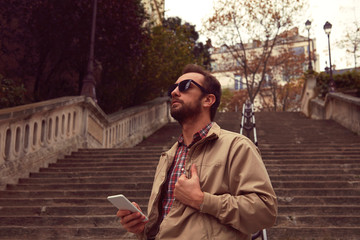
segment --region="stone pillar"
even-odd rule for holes
[[[301,112],[305,114],[309,118],[311,114],[309,106],[310,100],[316,97],[316,89],[315,91],[316,85],[316,79],[314,75],[309,75],[309,76],[305,81],[302,95],[301,102]]]

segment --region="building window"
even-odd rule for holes
[[[296,47],[292,48],[292,49],[296,56],[297,55],[298,56],[304,54],[305,52],[304,47]]]
[[[235,75],[234,79],[235,85],[234,87],[235,89],[236,90],[244,89],[243,88],[242,76],[240,75]]]

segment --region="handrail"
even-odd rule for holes
[[[253,105],[248,99],[243,105],[242,114],[242,118],[240,128],[240,134],[243,134],[243,130],[245,129],[247,138],[251,138],[250,137],[251,130],[253,133],[253,141],[256,146],[258,146],[257,136],[256,129],[254,112]],[[261,237],[262,240],[267,240],[267,238],[266,229],[263,229],[252,235],[252,240],[254,240],[260,237]]]
[[[253,105],[248,99],[243,105],[242,116],[242,118],[240,128],[240,134],[243,134],[243,129],[247,130],[246,131],[246,135],[248,138],[252,138],[250,136],[252,129],[253,131],[253,139],[252,139],[255,145],[258,146],[257,136],[256,132],[255,119]]]

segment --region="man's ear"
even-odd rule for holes
[[[215,103],[216,99],[215,95],[213,94],[207,94],[203,99],[203,107],[209,108]]]

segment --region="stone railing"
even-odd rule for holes
[[[311,113],[310,117],[313,119],[331,119],[337,122],[348,129],[360,135],[360,98],[355,97],[341,93],[334,92],[327,94],[325,101],[314,99],[310,101],[310,105]]]
[[[168,106],[168,98],[159,98],[142,105],[120,111],[110,115],[105,114],[92,99],[81,96],[65,97],[37,103],[10,108],[0,110],[0,188],[4,188],[7,183],[15,183],[19,177],[26,177],[32,171],[36,171],[41,167],[45,167],[49,164],[79,148],[99,148],[130,147],[135,145],[164,125],[169,121]]]
[[[315,119],[331,119],[337,122],[348,129],[360,135],[360,98],[355,97],[341,93],[334,92],[327,94],[325,100],[320,99],[316,97],[315,87],[316,85],[316,81],[315,77],[311,77],[305,82],[304,89],[302,96],[301,111],[308,117]]]

